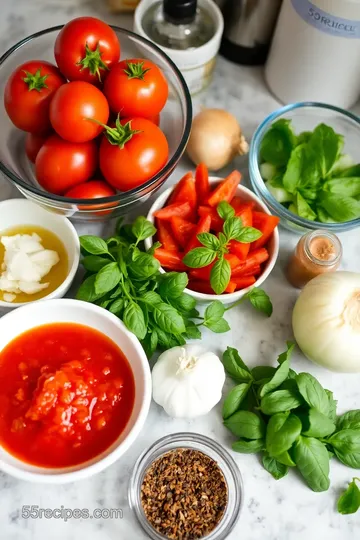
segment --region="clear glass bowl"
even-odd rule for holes
[[[228,503],[223,518],[215,529],[201,540],[224,540],[228,536],[238,520],[243,502],[243,484],[241,475],[237,465],[229,453],[217,442],[205,436],[195,433],[176,433],[164,437],[158,440],[141,455],[136,462],[130,482],[128,495],[129,503],[145,533],[153,540],[163,540],[167,538],[152,527],[145,516],[141,503],[141,488],[146,471],[157,458],[172,450],[182,448],[190,448],[204,453],[217,462],[226,480],[228,489]]]
[[[252,139],[249,154],[249,170],[251,185],[255,192],[269,208],[273,214],[278,215],[281,219],[281,223],[285,228],[298,233],[302,233],[308,230],[325,229],[334,232],[343,232],[360,226],[360,219],[339,223],[324,223],[316,221],[311,221],[296,215],[280,204],[268,190],[259,170],[261,142],[265,134],[275,121],[283,118],[292,120],[292,124],[296,135],[302,131],[312,130],[320,123],[325,123],[344,136],[344,153],[350,154],[355,163],[360,163],[360,118],[346,110],[327,104],[311,102],[304,102],[285,106],[270,114],[258,127]]]
[[[178,68],[164,52],[151,42],[127,30],[112,26],[121,43],[121,58],[143,57],[151,60],[161,68],[167,79],[169,86],[169,99],[161,114],[161,127],[167,138],[169,146],[169,160],[163,169],[144,184],[132,190],[110,197],[95,199],[73,199],[55,195],[43,190],[36,180],[33,166],[26,157],[24,143],[26,134],[15,127],[8,117],[2,100],[0,106],[0,169],[7,179],[16,186],[23,195],[46,208],[66,216],[83,221],[96,221],[112,218],[126,213],[135,206],[145,201],[165,182],[176,166],[185,149],[189,137],[192,117],[192,107],[191,98],[186,84]],[[55,63],[53,51],[56,37],[62,26],[57,26],[34,34],[24,39],[9,49],[0,59],[0,93],[4,96],[4,88],[7,80],[11,74],[20,64],[33,59],[42,59]]]

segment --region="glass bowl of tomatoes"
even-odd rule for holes
[[[108,25],[90,16],[72,20],[67,25],[50,28],[29,36],[13,46],[0,59],[0,89],[4,98],[0,111],[0,171],[23,195],[51,211],[82,221],[98,221],[122,215],[148,199],[166,180],[175,168],[185,149],[190,132],[192,115],[191,97],[183,77],[171,59],[154,44],[128,30]]]

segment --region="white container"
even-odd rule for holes
[[[134,376],[135,386],[135,397],[134,406],[129,420],[123,431],[112,445],[101,453],[88,461],[74,466],[59,468],[41,467],[24,462],[15,457],[6,450],[0,446],[0,470],[20,479],[34,482],[60,484],[81,480],[99,472],[111,465],[128,450],[142,430],[150,407],[152,389],[151,374],[148,360],[138,339],[128,330],[120,319],[106,310],[95,305],[77,300],[65,299],[58,300],[47,300],[30,304],[9,313],[0,318],[0,351],[10,342],[24,332],[45,324],[68,322],[85,325],[95,329],[109,337],[122,351],[129,361]]]
[[[360,0],[289,0],[284,0],[278,21],[265,70],[265,78],[272,92],[284,103],[291,103],[301,101],[320,101],[347,108],[355,103],[360,93]]]
[[[190,92],[193,95],[203,90],[210,83],[215,65],[216,57],[219,50],[224,27],[223,17],[219,7],[215,4],[213,0],[198,0],[199,5],[205,7],[214,20],[216,30],[214,36],[205,44],[195,49],[185,50],[176,50],[158,45],[173,61],[179,69],[184,77]],[[136,9],[134,19],[134,31],[145,38],[150,39],[143,29],[142,23],[143,17],[148,8],[159,0],[142,0]]]

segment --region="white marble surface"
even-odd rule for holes
[[[191,421],[175,421],[166,416],[160,408],[152,404],[149,416],[142,434],[128,453],[112,467],[91,479],[63,486],[43,486],[22,482],[0,472],[0,538],[7,540],[77,540],[81,537],[90,540],[142,540],[146,538],[136,522],[127,503],[127,492],[129,477],[137,456],[160,436],[180,431],[191,431],[209,435],[229,448],[232,438],[222,425],[219,405],[206,417]],[[360,513],[347,517],[336,513],[335,502],[339,493],[353,475],[353,471],[334,461],[331,465],[331,486],[328,492],[319,494],[312,493],[293,471],[284,479],[276,483],[262,467],[257,457],[233,454],[243,475],[245,502],[239,523],[228,539],[259,540],[348,540],[360,538]],[[270,320],[265,319],[246,306],[235,310],[228,316],[232,329],[228,334],[219,336],[203,333],[205,343],[220,353],[229,344],[238,348],[243,358],[251,365],[272,363],[292,335],[290,323],[292,308],[298,293],[284,281],[283,266],[297,239],[293,234],[281,230],[281,246],[278,264],[265,284],[265,288],[272,298],[274,305],[274,313]],[[18,40],[38,30],[65,22],[73,17],[86,14],[102,17],[109,22],[125,26],[131,26],[131,18],[109,15],[102,0],[1,0],[0,37],[0,54]],[[258,122],[279,105],[265,87],[260,70],[239,67],[219,58],[213,83],[207,93],[196,100],[195,107],[201,105],[225,107],[238,117],[247,136],[251,136]],[[294,355],[293,366],[298,371],[310,371],[327,387],[332,390],[339,401],[339,413],[360,406],[360,375],[335,375],[311,364],[298,352]],[[73,520],[22,519],[21,512],[22,505],[36,505],[42,508],[122,508],[124,519],[94,520]],[[344,270],[360,271],[360,236],[358,230],[341,236],[344,249]],[[169,182],[175,181],[190,165],[185,158]],[[11,196],[8,185],[0,178],[0,199]],[[99,232],[99,225],[79,226],[79,232]],[[234,164],[246,174],[246,159],[239,159]]]

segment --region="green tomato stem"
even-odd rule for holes
[[[76,64],[81,66],[81,71],[88,69],[92,75],[96,75],[101,83],[101,76],[100,69],[109,70],[108,66],[104,63],[101,57],[103,53],[100,51],[100,47],[99,42],[93,52],[89,47],[86,42],[85,49],[85,57]]]
[[[120,123],[119,114],[115,122],[115,127],[111,127],[104,124],[95,119],[91,118],[85,118],[90,121],[91,121],[100,125],[104,128],[106,136],[110,144],[119,146],[120,149],[123,149],[126,143],[132,139],[133,135],[141,133],[141,130],[131,130],[131,119],[125,124],[123,125]]]
[[[127,69],[124,69],[125,74],[128,76],[128,79],[132,79],[136,78],[142,80],[144,79],[144,75],[151,69],[149,68],[144,69],[144,62],[140,62],[136,63],[130,62],[127,61]]]
[[[42,88],[48,88],[47,84],[45,82],[48,76],[47,74],[43,76],[41,76],[41,72],[40,68],[34,73],[36,74],[33,74],[25,70],[24,71],[24,72],[26,76],[22,79],[28,86],[28,91],[35,90],[39,92],[40,92]]]

